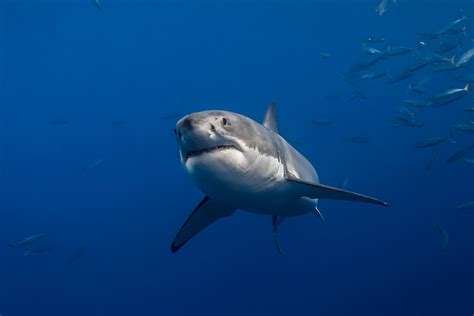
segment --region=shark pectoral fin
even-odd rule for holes
[[[218,219],[229,216],[235,212],[235,210],[222,205],[206,196],[193,211],[178,232],[171,246],[171,251],[174,253],[178,251],[183,245],[201,231]]]
[[[279,224],[283,221],[283,217],[279,217],[279,216],[274,215],[272,216],[273,234],[273,238],[275,246],[279,254],[283,256],[284,254],[279,244],[278,237],[278,228]]]
[[[290,185],[291,190],[293,190],[296,194],[300,196],[305,197],[316,199],[333,199],[340,200],[357,201],[362,202],[382,205],[389,206],[389,204],[381,200],[377,199],[364,195],[324,185],[319,184],[304,180],[293,178],[295,177],[287,177],[287,180]]]

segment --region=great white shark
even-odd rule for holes
[[[193,113],[185,116],[176,123],[175,133],[178,143],[181,162],[198,187],[205,195],[178,232],[170,248],[174,254],[189,240],[218,219],[232,215],[238,209],[272,217],[274,239],[277,250],[281,253],[276,237],[278,226],[284,218],[302,215],[313,212],[323,219],[317,207],[318,199],[330,199],[356,201],[389,206],[386,202],[372,197],[320,184],[318,175],[312,164],[279,134],[276,121],[275,102],[267,108],[262,125],[243,115],[231,112],[214,110]]]

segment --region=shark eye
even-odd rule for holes
[[[225,126],[229,126],[231,125],[229,120],[228,119],[224,117],[223,119],[222,117],[222,124]]]

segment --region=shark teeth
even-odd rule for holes
[[[213,147],[210,148],[192,151],[188,152],[186,158],[186,160],[193,157],[196,157],[204,153],[208,153],[225,150],[226,149],[237,149],[237,147],[233,145],[221,145]]]

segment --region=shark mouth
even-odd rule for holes
[[[205,153],[211,153],[221,151],[228,149],[234,149],[238,150],[238,148],[236,146],[232,145],[220,145],[218,146],[217,146],[205,149],[190,151],[186,154],[186,161],[190,158],[199,156]]]

